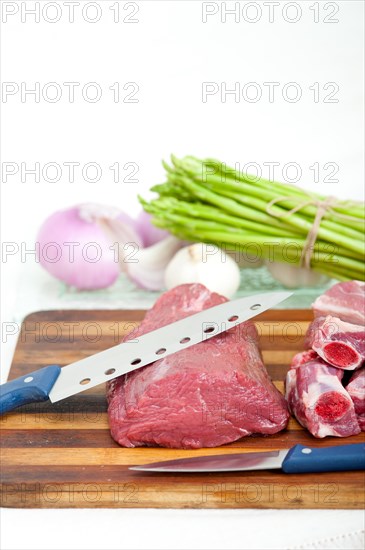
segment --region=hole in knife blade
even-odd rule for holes
[[[141,361],[141,359],[139,358],[134,359],[133,362],[132,360],[130,364],[132,365],[136,365],[140,363]]]
[[[115,373],[116,369],[112,368],[109,369],[105,371],[105,375],[110,375]]]
[[[261,306],[261,304],[255,304],[251,306],[250,309],[253,310],[259,309]]]
[[[166,348],[161,348],[159,349],[155,352],[157,355],[160,355],[166,352]]]
[[[234,315],[229,318],[228,319],[229,322],[233,322],[237,320],[238,320],[239,316],[238,318],[238,315]]]
[[[191,340],[190,337],[185,337],[180,340],[180,344],[184,344],[189,342]]]
[[[81,385],[85,385],[89,383],[90,383],[91,379],[89,378],[85,378],[81,380],[80,383]]]
[[[214,327],[215,326],[212,326],[208,327],[204,329],[204,333],[211,333],[215,330]]]

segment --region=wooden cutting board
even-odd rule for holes
[[[159,448],[122,448],[115,443],[109,434],[104,385],[100,386],[53,405],[48,403],[29,405],[1,418],[1,505],[7,507],[57,508],[70,507],[159,508],[358,508],[364,507],[364,472],[354,472],[290,475],[275,471],[210,474],[168,474],[135,472],[128,470],[128,466],[161,460],[202,455],[285,449],[297,443],[321,447],[364,441],[364,434],[344,440],[337,438],[315,439],[292,418],[286,431],[271,436],[250,436],[232,444],[216,448],[191,451]],[[67,364],[114,345],[144,317],[144,311],[44,311],[31,314],[24,320],[9,377],[14,378],[50,364]],[[293,354],[302,349],[304,336],[312,313],[306,310],[272,310],[258,316],[257,321],[265,363],[276,385],[282,390],[286,371]]]

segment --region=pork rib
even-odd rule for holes
[[[297,353],[292,359],[291,364],[291,368],[296,368],[308,362],[319,358],[318,354],[315,351],[311,349],[310,350],[302,352]]]
[[[361,366],[365,359],[365,327],[345,322],[336,317],[328,316],[316,318],[311,324],[306,335],[306,345],[314,350],[321,357],[330,364],[344,370],[353,370]]]
[[[359,325],[365,325],[365,283],[363,282],[354,280],[352,281],[341,282],[333,286],[322,295],[316,299],[312,306],[316,317],[321,316],[331,315],[339,318],[343,321]]]
[[[112,437],[121,445],[126,447],[147,446],[159,446],[185,449],[217,446],[231,442],[252,433],[273,434],[285,428],[289,416],[285,400],[272,383],[262,361],[257,342],[257,331],[252,323],[247,322],[239,325],[217,336],[156,361],[152,364],[113,380],[109,384],[107,395],[109,420]],[[200,284],[184,284],[164,293],[146,315],[143,321],[126,339],[132,339],[177,320],[226,301],[224,297],[210,291]]]
[[[297,366],[293,367],[288,371],[286,379],[286,397],[290,410],[302,426],[306,427],[312,435],[318,438],[329,436],[345,437],[355,435],[361,431],[357,420],[353,403],[348,393],[343,387],[341,382],[343,371],[330,366],[320,359],[312,359],[304,352],[302,359],[297,354],[295,362]]]
[[[359,425],[363,432],[365,429],[365,367],[364,367],[353,374],[346,388],[353,402]]]

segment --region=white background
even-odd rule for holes
[[[120,22],[114,23],[113,1],[97,1],[102,19],[92,24],[83,19],[81,10],[87,2],[80,0],[80,6],[75,6],[75,23],[69,23],[69,12],[63,2],[56,2],[61,18],[56,24],[45,21],[57,15],[54,6],[37,22],[21,10],[34,8],[34,2],[1,2],[3,10],[19,9],[2,24],[2,81],[29,88],[55,81],[62,88],[62,98],[54,103],[28,95],[23,102],[20,93],[2,98],[2,162],[25,163],[27,167],[54,162],[62,167],[64,162],[98,163],[104,172],[98,183],[84,181],[79,167],[74,182],[69,182],[66,167],[59,182],[36,181],[29,173],[22,182],[20,171],[1,183],[1,225],[3,242],[33,244],[41,221],[54,210],[82,202],[96,202],[115,205],[135,214],[139,209],[136,193],[148,194],[148,187],[164,179],[160,161],[171,153],[178,155],[212,156],[231,164],[259,163],[266,177],[264,162],[279,162],[275,178],[283,181],[283,165],[296,162],[301,168],[300,186],[350,199],[363,199],[363,2],[296,2],[296,8],[283,1],[275,9],[273,23],[269,19],[269,9],[262,1],[240,14],[238,23],[231,14],[222,22],[222,5],[216,2],[218,12],[203,23],[201,1],[139,1],[134,23],[122,22],[133,9],[120,2]],[[363,526],[361,512],[288,513],[284,512],[130,511],[14,511],[1,509],[3,548],[244,548],[311,548],[310,542],[360,530]],[[2,262],[1,319],[12,319],[19,275],[34,261],[30,256],[25,264],[18,254]],[[221,91],[224,81],[228,89],[254,82],[263,94],[260,100],[251,103],[242,94],[236,103],[230,94],[223,103],[219,92],[202,102],[202,82],[215,82]],[[113,182],[111,164],[138,163],[137,183]],[[122,98],[129,92],[122,87],[127,82],[138,83],[137,103],[114,102],[110,86],[119,81]],[[96,104],[84,100],[80,91],[88,82],[97,82],[103,93]],[[303,94],[297,102],[284,101],[285,85],[293,81]],[[74,103],[70,103],[64,82],[78,82]],[[3,347],[3,379],[8,369],[10,345]],[[337,164],[336,182],[323,180],[331,174],[325,163]],[[335,104],[323,101],[334,88],[327,83],[336,83]],[[316,182],[310,166],[320,163],[320,182]],[[268,82],[276,82],[274,100],[269,102]],[[311,86],[317,82],[320,96],[316,102]],[[284,19],[293,19],[298,8],[299,20],[293,24]],[[247,9],[247,2],[239,2],[240,11]],[[345,545],[346,536],[337,548],[357,547]],[[95,18],[92,6],[86,16]],[[319,21],[314,23],[316,4]],[[339,22],[324,22],[325,17]]]

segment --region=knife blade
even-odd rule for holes
[[[203,456],[157,462],[148,464],[129,467],[130,470],[149,472],[172,473],[197,473],[246,471],[276,469],[281,469],[286,473],[328,472],[365,469],[365,443],[357,443],[338,446],[318,448],[311,448],[299,444],[289,449],[261,452],[226,454]]]
[[[274,292],[245,297],[206,309],[143,335],[135,339],[120,344],[86,358],[70,364],[62,368],[57,365],[50,365],[0,386],[0,415],[26,403],[45,401],[49,398],[53,403],[150,364],[159,359],[213,337],[267,310],[291,296],[292,292]]]

